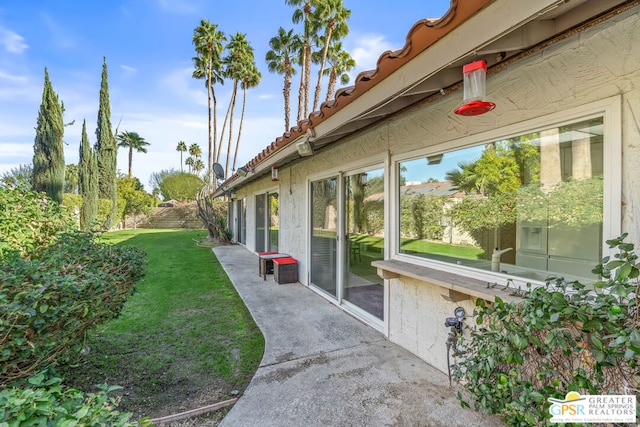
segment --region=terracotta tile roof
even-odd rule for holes
[[[423,19],[415,23],[408,32],[404,46],[399,49],[382,53],[377,62],[376,69],[359,73],[353,86],[341,88],[336,91],[333,99],[321,104],[320,109],[311,113],[308,118],[300,121],[293,127],[275,140],[246,164],[246,168],[253,168],[263,162],[272,155],[288,145],[305,133],[308,129],[314,127],[339,111],[354,100],[375,86],[412,59],[494,0],[451,0],[449,9],[444,16],[438,19]],[[228,181],[232,181],[233,177]]]

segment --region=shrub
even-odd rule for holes
[[[84,334],[90,329],[103,322],[116,316],[133,289],[134,283],[145,274],[145,260],[143,250],[134,247],[113,246],[97,242],[92,235],[77,232],[59,236],[57,241],[33,254],[27,259],[17,256],[7,257],[6,262],[0,268],[0,374],[0,386],[15,379],[31,375],[50,364],[65,360],[70,353],[81,349]]]
[[[14,387],[0,390],[0,425],[12,426],[27,425],[69,427],[78,425],[87,426],[108,426],[131,427],[142,425],[147,426],[152,424],[147,420],[141,420],[139,424],[130,422],[131,414],[127,413],[121,413],[116,410],[118,400],[107,395],[120,387],[115,386],[109,387],[105,384],[98,386],[100,392],[83,394],[81,391],[63,387],[60,378],[53,377],[48,379],[44,373],[40,373],[28,379],[30,386],[22,388]]]
[[[62,209],[59,204],[51,200],[43,193],[32,191],[24,181],[0,181],[0,260],[11,251],[17,251],[24,255],[38,250],[54,241],[60,233],[72,230],[75,225],[73,217]]]
[[[197,194],[204,185],[203,181],[195,175],[188,173],[175,173],[165,177],[159,185],[160,190],[165,200],[192,201],[196,199]]]
[[[478,299],[476,314],[477,327],[465,344],[468,356],[453,367],[454,376],[469,393],[475,407],[487,413],[502,415],[509,425],[543,425],[550,415],[546,409],[546,399],[552,397],[563,399],[568,391],[576,391],[582,394],[627,394],[625,390],[638,388],[638,358],[640,354],[640,334],[638,326],[639,301],[636,297],[638,289],[639,263],[633,244],[623,243],[626,235],[606,242],[620,251],[613,258],[605,257],[593,271],[604,279],[589,288],[577,282],[568,282],[561,278],[548,280],[544,287],[528,288],[520,303],[507,303],[497,297],[494,304]],[[463,406],[471,406],[469,402],[457,394]]]

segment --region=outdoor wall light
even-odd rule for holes
[[[252,168],[249,169],[245,167],[241,167],[237,169],[238,176],[239,175],[243,177],[244,177],[249,173],[254,173],[254,169]]]
[[[308,128],[305,135],[303,139],[296,143],[296,147],[299,155],[304,156],[310,156],[314,154],[313,148],[310,143],[315,140],[316,134],[314,128]]]
[[[310,156],[314,154],[313,149],[308,139],[304,139],[296,143],[296,147],[298,152],[300,156]]]
[[[274,181],[278,181],[278,166],[272,166],[271,171],[271,180]]]
[[[466,116],[474,116],[483,114],[494,109],[496,105],[491,102],[484,101],[486,94],[486,72],[487,68],[485,60],[479,60],[463,66],[463,79],[464,91],[463,102],[465,103],[454,110],[455,114]]]

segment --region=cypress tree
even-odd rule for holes
[[[98,175],[99,197],[111,200],[111,210],[104,225],[108,229],[112,228],[115,223],[117,214],[117,192],[116,181],[117,151],[118,149],[116,139],[112,132],[110,117],[111,114],[109,96],[106,57],[103,57],[103,64],[96,134],[97,138],[95,148],[97,159]]]
[[[63,115],[64,108],[53,89],[49,77],[47,68],[44,69],[45,76],[42,100],[37,121],[36,134],[34,145],[33,168],[33,189],[44,192],[53,200],[62,203],[65,175],[63,136],[64,132]]]
[[[94,152],[89,143],[86,128],[86,120],[83,122],[82,135],[79,152],[79,192],[82,197],[82,204],[80,216],[80,228],[84,231],[89,231],[94,227],[98,212],[98,183],[97,160]]]

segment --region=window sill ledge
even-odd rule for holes
[[[379,261],[374,261],[371,265],[377,268],[378,276],[384,279],[395,279],[401,277],[409,277],[424,282],[430,283],[441,288],[441,296],[445,299],[452,302],[457,302],[473,298],[481,298],[485,300],[493,302],[496,296],[507,302],[519,302],[523,300],[516,296],[512,295],[502,286],[497,286],[489,289],[486,281],[475,279],[468,277],[450,273],[398,260],[383,260]]]

